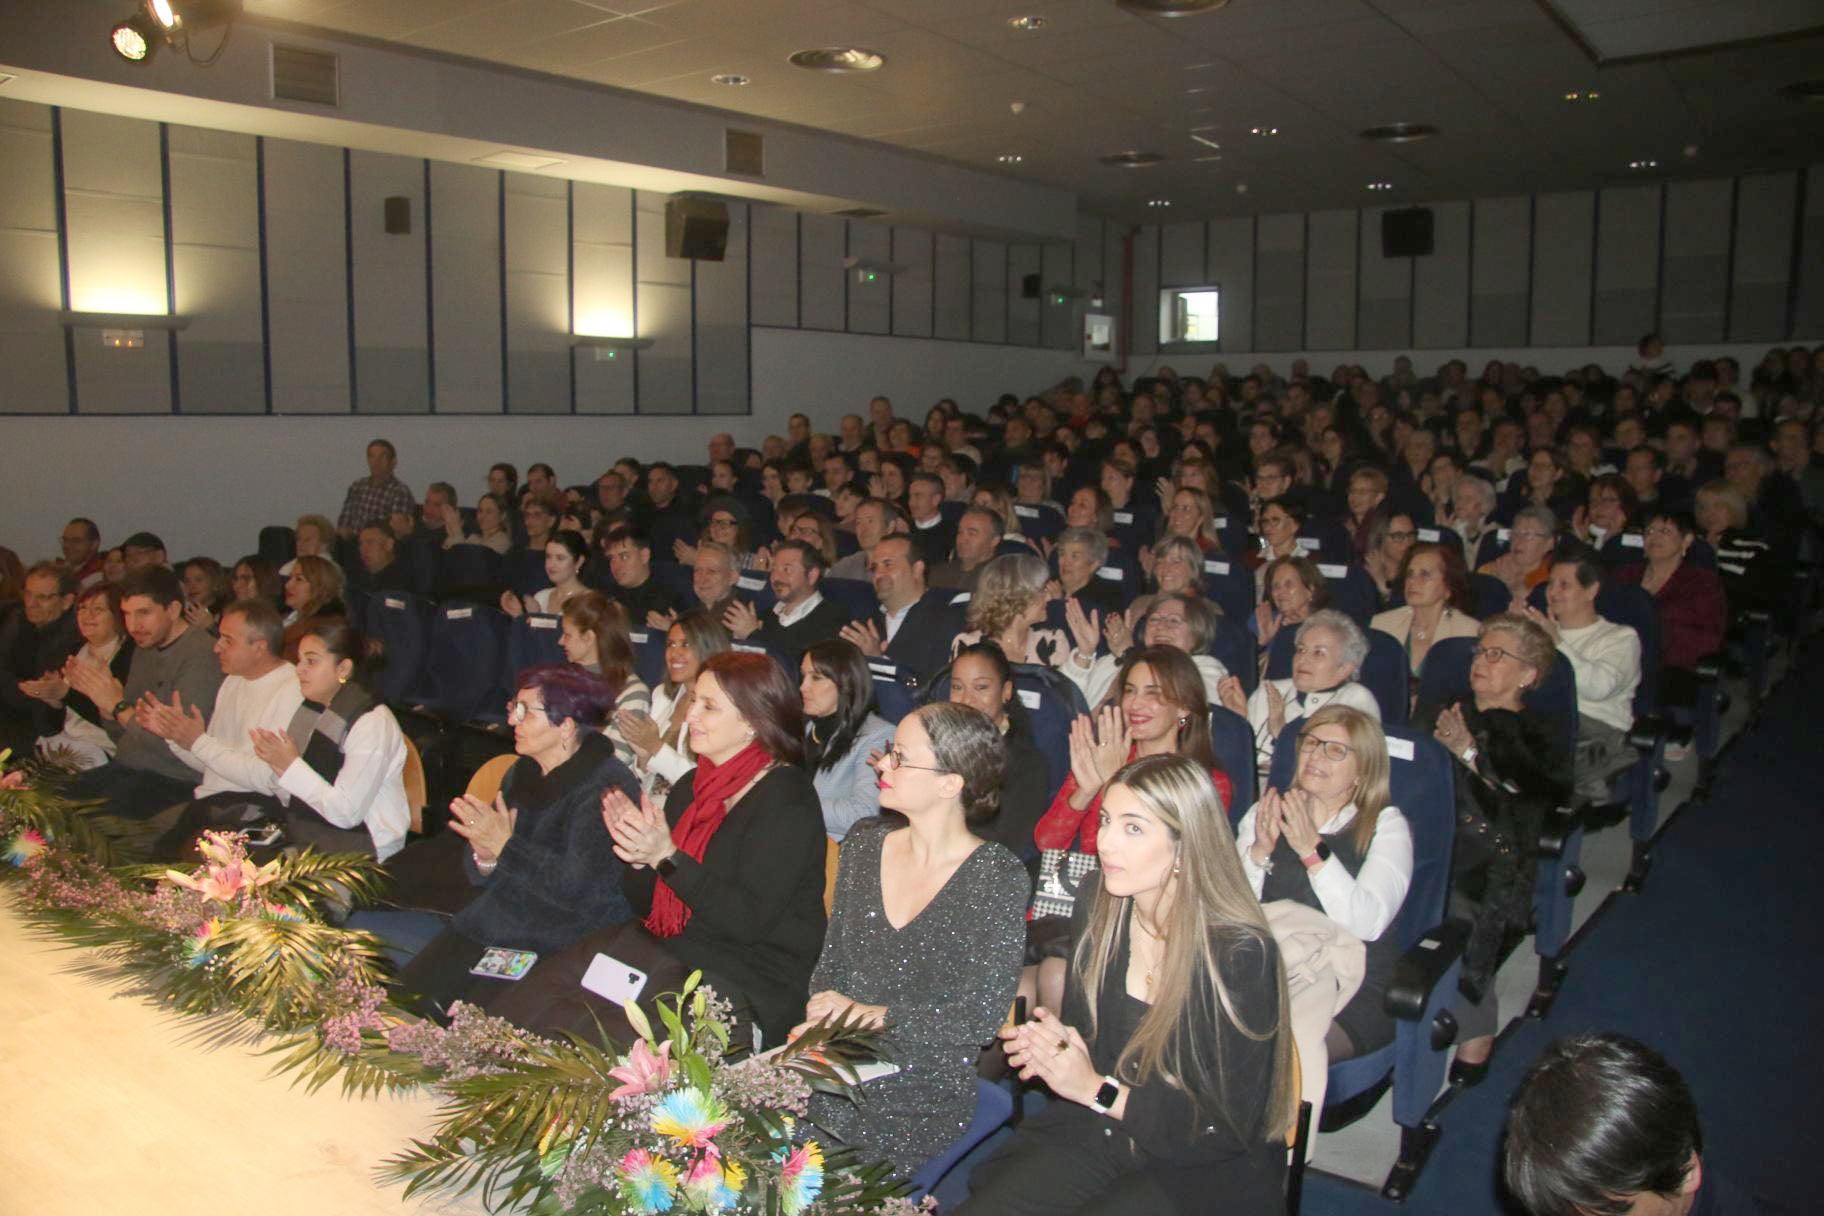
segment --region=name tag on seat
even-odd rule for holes
[[[461,607],[447,610],[445,615],[447,620],[453,620],[468,619],[473,617],[474,611],[473,607]]]
[[[1624,533],[1618,539],[1623,546],[1644,550],[1644,538],[1641,534],[1629,533]]]
[[[1428,543],[1438,543],[1441,539],[1441,531],[1435,528],[1418,528],[1416,532],[1417,538],[1421,541]]]
[[[1017,693],[1022,704],[1028,709],[1037,711],[1041,704],[1041,696],[1038,691],[1029,689],[1016,689]]]
[[[1035,519],[1040,518],[1040,513],[1038,509],[1030,506],[1015,505],[1013,508],[1015,514],[1022,518]]]
[[[1348,572],[1347,566],[1327,563],[1320,563],[1317,567],[1321,575],[1328,579],[1337,580],[1346,579]]]
[[[1385,740],[1388,753],[1391,758],[1409,761],[1413,760],[1415,756],[1413,740],[1389,736]]]
[[[736,579],[736,585],[744,590],[759,591],[766,589],[770,584],[765,580],[749,576],[741,576]]]
[[[1105,566],[1098,569],[1097,573],[1097,577],[1116,582],[1120,582],[1123,576],[1120,568],[1111,566]]]
[[[1225,561],[1208,560],[1204,561],[1204,570],[1208,573],[1219,575],[1228,575],[1231,570],[1230,563]]]
[[[1132,525],[1134,522],[1134,516],[1132,512],[1128,511],[1114,511],[1112,514],[1112,519],[1114,523],[1124,525]]]

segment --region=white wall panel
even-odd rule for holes
[[[1358,228],[1360,277],[1356,302],[1358,309],[1356,345],[1371,348],[1400,347],[1412,345],[1412,306],[1414,263],[1428,259],[1382,257],[1381,218],[1390,208],[1369,208],[1359,213],[1360,223]]]
[[[754,324],[773,326],[795,326],[798,322],[798,214],[786,208],[755,203],[749,205],[751,230],[752,304]]]
[[[1208,278],[1219,290],[1219,334],[1223,350],[1245,349],[1253,344],[1253,247],[1254,217],[1237,217],[1210,221]]]
[[[420,413],[429,411],[429,370],[427,306],[426,250],[422,232],[424,167],[421,159],[354,151],[349,159],[351,217],[350,234],[353,251],[356,349],[355,354],[355,409],[362,413]],[[413,222],[410,234],[387,234],[384,223],[384,200],[389,197],[407,197]]]
[[[749,340],[747,294],[747,249],[749,236],[746,207],[731,206],[726,255],[722,262],[700,261],[696,263],[695,299],[696,303],[696,411],[700,414],[726,415],[747,413],[749,406]]]
[[[889,311],[893,276],[878,272],[873,282],[865,282],[865,275],[858,270],[845,270],[844,277],[847,294],[847,330],[858,333],[883,334],[890,332]],[[847,224],[847,256],[878,265],[886,265],[890,262],[891,231],[888,225],[849,220]]]
[[[1659,253],[1662,195],[1659,187],[1645,186],[1604,190],[1599,193],[1599,217],[1596,240],[1596,296],[1592,340],[1597,344],[1623,344],[1657,328],[1658,318]]]
[[[268,277],[273,406],[278,413],[340,413],[349,411],[347,264],[344,233],[342,156],[338,149],[269,138],[265,142]]]
[[[935,236],[936,259],[934,288],[936,297],[935,338],[967,341],[972,335],[973,284],[972,279],[972,243],[969,238],[940,233]]]
[[[163,187],[158,124],[82,111],[65,110],[62,115],[64,181],[72,308],[91,311],[161,313],[168,311],[164,232]],[[142,350],[111,350],[101,347],[99,330],[78,328],[75,337],[78,411],[99,413],[164,412],[171,408],[169,341],[164,333],[149,330]]]
[[[1792,267],[1791,248],[1799,173],[1779,173],[1741,177],[1736,206],[1736,237],[1728,328],[1731,341],[1753,340],[1778,341],[1786,337],[1788,290]]]
[[[971,338],[977,341],[1004,343],[1007,337],[1007,282],[1008,248],[1001,242],[973,239],[970,262],[971,280]]]
[[[1470,323],[1469,341],[1479,345],[1520,345],[1526,342],[1530,320],[1528,298],[1533,266],[1532,227],[1533,200],[1529,196],[1475,200],[1473,206]]]
[[[177,337],[180,405],[186,413],[264,413],[265,381],[260,280],[259,207],[255,137],[173,125],[169,130],[169,150],[175,296],[174,310],[192,318],[190,326]]]
[[[839,217],[802,214],[799,246],[801,326],[808,329],[843,330],[846,318],[844,271],[844,220]]]
[[[572,292],[575,333],[623,337],[634,335],[633,192],[626,188],[579,182],[574,185],[572,204]],[[593,348],[579,348],[572,353],[578,413],[633,413],[634,358],[622,351],[610,356]]]
[[[893,277],[891,320],[893,333],[900,336],[931,337],[933,330],[934,283],[933,278],[933,234],[924,230],[906,227],[894,227],[892,243],[892,261],[907,268]]]
[[[473,166],[432,162],[427,222],[430,229],[431,294],[435,371],[435,410],[440,413],[499,413],[503,410],[501,300],[500,172]]]
[[[1422,348],[1463,346],[1468,340],[1470,205],[1464,201],[1434,205],[1434,252],[1430,257],[1415,259],[1412,344]]]
[[[644,414],[690,414],[693,398],[692,335],[693,318],[690,279],[691,260],[666,257],[664,210],[668,195],[639,190],[636,196],[637,300],[639,337],[653,339],[654,346],[636,353],[638,410]]]
[[[1309,217],[1309,255],[1306,268],[1306,327],[1304,345],[1312,348],[1355,346],[1358,224],[1355,210],[1314,212]]]
[[[1595,196],[1588,192],[1536,195],[1535,205],[1531,342],[1537,345],[1564,346],[1584,345],[1589,340]]]
[[[1730,231],[1733,185],[1729,180],[1671,182],[1666,185],[1664,249],[1660,291],[1660,332],[1667,343],[1722,341],[1726,327],[1725,304],[1729,274]]]
[[[1259,216],[1257,234],[1257,276],[1255,284],[1255,348],[1259,350],[1295,350],[1303,346],[1305,285],[1305,216],[1299,213]]]
[[[62,412],[68,409],[67,367],[64,355],[64,333],[56,316],[62,305],[61,266],[58,251],[54,157],[50,107],[0,99],[0,177],[0,366],[7,370],[0,378],[0,412]]]

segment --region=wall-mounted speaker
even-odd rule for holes
[[[384,219],[384,232],[389,235],[406,235],[411,233],[411,199],[406,196],[390,196],[383,199]]]
[[[1042,278],[1040,274],[1035,273],[1023,275],[1021,282],[1022,299],[1038,299],[1042,289]]]
[[[1429,256],[1434,252],[1434,212],[1428,208],[1408,208],[1387,211],[1382,214],[1382,256],[1389,259]]]
[[[680,196],[669,199],[666,208],[666,243],[668,256],[720,262],[725,257],[730,220],[726,204],[717,200]]]

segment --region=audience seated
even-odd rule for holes
[[[1245,694],[1238,677],[1228,676],[1218,685],[1221,705],[1247,718],[1254,733],[1258,774],[1263,783],[1270,767],[1275,744],[1285,726],[1333,703],[1354,708],[1380,720],[1380,708],[1372,693],[1356,680],[1369,649],[1366,636],[1354,620],[1332,608],[1314,612],[1297,628],[1291,678],[1261,680],[1252,695]]]
[[[1221,662],[1207,652],[1214,637],[1219,615],[1218,610],[1198,594],[1175,593],[1152,597],[1150,610],[1143,620],[1145,635],[1140,641],[1148,647],[1170,646],[1189,656],[1202,678],[1208,704],[1217,704],[1220,682],[1229,674]],[[1075,600],[1066,603],[1066,620],[1075,643],[1060,670],[1082,689],[1086,702],[1095,706],[1106,699],[1122,660],[1136,641],[1121,613],[1109,618],[1098,632],[1096,618],[1086,615]],[[1096,649],[1101,638],[1107,638],[1108,652],[1096,657]]]
[[[1004,518],[991,508],[971,506],[962,512],[956,525],[953,545],[955,556],[932,567],[929,580],[931,586],[974,593],[981,573],[995,555],[1006,529]]]
[[[1558,517],[1549,506],[1528,505],[1516,514],[1510,530],[1508,552],[1478,567],[1477,573],[1493,575],[1506,585],[1512,598],[1522,602],[1533,588],[1545,582],[1550,574],[1551,556],[1557,540]]]
[[[416,593],[419,589],[411,572],[397,557],[398,540],[391,528],[381,522],[362,525],[356,536],[361,569],[352,581],[361,589],[372,594],[392,592]]]
[[[907,1176],[958,1136],[971,1123],[976,1103],[975,1058],[1003,1020],[1017,984],[1022,948],[1021,913],[1029,891],[1025,872],[1010,853],[973,830],[996,811],[1006,758],[1002,736],[986,716],[964,704],[936,703],[909,714],[887,738],[879,765],[878,802],[891,816],[858,823],[844,839],[832,912],[798,1033],[817,1024],[841,1022],[879,1027],[897,1072],[869,1084],[861,1099],[813,1095],[808,1118],[831,1136]]]
[[[54,732],[57,722],[55,708],[62,698],[48,699],[46,695],[56,688],[57,673],[83,642],[74,608],[77,586],[74,577],[48,562],[35,565],[21,579],[21,604],[0,610],[0,747],[24,748],[36,737]]]
[[[326,516],[312,513],[301,516],[293,527],[293,556],[278,569],[281,577],[289,577],[295,568],[297,559],[307,556],[316,556],[334,564],[335,526]],[[133,569],[134,538],[129,538],[125,545],[128,550],[128,566]],[[163,543],[158,542],[159,564],[166,564],[163,555]]]
[[[680,606],[674,592],[658,583],[652,576],[653,543],[646,532],[634,526],[620,526],[607,533],[602,540],[602,547],[607,560],[609,581],[597,584],[599,589],[623,606],[629,623],[638,623],[645,628],[666,628],[672,615]]]
[[[990,719],[1005,741],[1007,757],[997,812],[985,822],[975,825],[979,836],[998,842],[1024,861],[1036,861],[1038,853],[1033,831],[1052,798],[1044,758],[1034,737],[1029,716],[1017,696],[1012,667],[998,644],[987,640],[962,647],[950,665],[950,701],[977,709]]]
[[[1207,1214],[1216,1200],[1225,1212],[1271,1212],[1283,1208],[1286,1164],[1285,1130],[1294,1106],[1287,988],[1278,949],[1231,845],[1225,804],[1199,760],[1158,754],[1127,764],[1111,775],[1098,837],[1105,870],[1086,880],[1070,925],[1068,984],[1061,1013],[1039,1008],[1029,1022],[1000,1031],[1009,1062],[1023,1078],[1043,1081],[1058,1100],[1024,1120],[994,1158],[977,1168],[971,1180],[971,1199],[957,1211],[975,1216],[1109,1212]]]
[[[229,584],[231,598],[235,600],[258,599],[283,608],[284,580],[278,575],[276,565],[254,553],[239,559],[232,569]]]
[[[343,600],[344,574],[329,558],[306,554],[293,560],[284,585],[284,604],[282,657],[288,662],[296,662],[299,641],[309,621],[320,617],[348,615]]]
[[[651,693],[649,713],[642,713],[635,707],[615,711],[614,724],[633,751],[635,772],[639,774],[644,792],[661,800],[673,784],[694,766],[695,760],[686,723],[695,684],[705,662],[714,655],[729,652],[732,642],[725,628],[704,610],[692,610],[681,615],[667,630],[664,654],[664,680]]]
[[[1256,584],[1260,589],[1259,602],[1247,625],[1261,649],[1263,666],[1266,652],[1281,629],[1301,625],[1313,613],[1329,607],[1331,597],[1328,581],[1313,562],[1300,552],[1292,555],[1271,558],[1259,571]]]
[[[923,682],[947,663],[956,629],[953,615],[947,607],[926,597],[926,562],[909,535],[890,534],[877,543],[870,553],[870,573],[879,607],[871,619],[842,626],[840,636],[856,645],[866,656],[888,658],[904,671]]]
[[[212,631],[220,614],[229,600],[228,576],[219,562],[207,556],[198,556],[186,560],[178,568],[185,595],[185,615],[189,624]]]
[[[103,580],[104,574],[99,529],[93,521],[85,517],[75,517],[68,522],[59,536],[63,567],[77,582],[78,586],[85,589]]]
[[[1599,805],[1608,801],[1607,779],[1633,763],[1636,755],[1626,738],[1634,723],[1634,696],[1641,679],[1641,641],[1633,628],[1600,618],[1595,606],[1601,590],[1601,568],[1587,550],[1555,559],[1547,589],[1547,613],[1529,607],[1525,614],[1541,626],[1569,661],[1576,679],[1579,722],[1575,763],[1575,793]]]
[[[603,732],[612,744],[617,760],[631,768],[635,761],[635,751],[618,724],[623,717],[650,714],[651,691],[638,675],[624,609],[593,590],[567,600],[563,608],[559,642],[569,664],[601,679],[609,691],[612,706],[605,716]]]
[[[1396,581],[1403,599],[1402,605],[1376,614],[1370,622],[1371,627],[1395,638],[1404,647],[1411,675],[1416,676],[1433,643],[1447,637],[1475,637],[1478,631],[1464,559],[1453,546],[1422,542],[1409,549]]]
[[[894,726],[872,712],[873,683],[866,659],[854,645],[838,638],[814,643],[802,654],[800,691],[805,719],[805,761],[820,801],[826,834],[841,842],[856,823],[878,815],[880,780],[872,766],[891,744]]]
[[[830,568],[829,577],[866,580],[872,577],[869,567],[871,552],[886,535],[905,532],[909,531],[909,522],[897,507],[881,498],[873,497],[865,500],[855,511],[853,521],[859,551],[840,558]]]
[[[60,729],[36,740],[39,755],[66,755],[77,769],[95,768],[108,762],[115,753],[115,740],[101,725],[104,710],[68,682],[59,663],[37,678],[19,682],[22,692],[49,707]],[[73,659],[106,670],[114,680],[124,683],[129,673],[135,645],[126,635],[120,607],[120,589],[112,584],[97,581],[76,593],[75,620],[82,642]]]
[[[592,593],[582,578],[588,563],[588,547],[580,533],[570,530],[561,530],[554,533],[543,545],[544,573],[552,585],[530,595],[520,596],[510,590],[502,593],[499,606],[508,616],[517,617],[528,613],[559,614],[571,600]]]
[[[819,588],[827,567],[822,553],[803,540],[786,540],[773,547],[768,580],[776,598],[763,620],[755,606],[739,600],[730,606],[723,619],[734,639],[765,646],[793,665],[814,642],[835,636],[851,618],[836,602],[824,599]]]
[[[1380,723],[1370,715],[1344,705],[1330,705],[1308,716],[1299,730],[1297,765],[1291,787],[1283,791],[1269,788],[1236,826],[1236,842],[1246,877],[1261,903],[1288,899],[1316,909],[1367,946],[1365,977],[1324,1038],[1331,1062],[1374,1052],[1394,1040],[1395,1024],[1383,1001],[1398,954],[1397,944],[1383,935],[1399,912],[1412,878],[1413,860],[1412,833],[1398,808],[1389,804],[1389,758]]]
[[[1020,663],[1052,665],[1063,661],[1064,638],[1058,630],[1037,628],[1047,619],[1049,575],[1043,560],[1030,554],[1009,554],[994,558],[982,568],[964,614],[965,629],[954,637],[952,646],[959,648],[983,641],[995,642],[1007,656]],[[1077,605],[1075,597],[1064,600],[1067,606]]]
[[[1688,707],[1695,703],[1697,687],[1696,666],[1721,650],[1726,640],[1729,606],[1718,572],[1688,560],[1695,537],[1695,521],[1685,512],[1657,510],[1648,515],[1643,535],[1645,561],[1624,566],[1613,575],[1618,583],[1637,583],[1655,598],[1661,632],[1660,699],[1663,704]]]

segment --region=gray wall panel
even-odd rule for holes
[[[1048,244],[1041,249],[1041,344],[1052,349],[1076,349],[1080,344],[1080,316],[1085,311],[1084,300],[1066,295],[1060,303],[1055,288],[1073,288],[1072,266],[1075,255],[1074,245]]]
[[[934,287],[936,298],[936,319],[935,336],[940,339],[967,340],[972,336],[971,316],[973,295],[971,264],[971,242],[968,238],[938,233],[935,238],[936,260],[936,275]]]
[[[175,310],[194,319],[178,339],[181,407],[187,413],[263,413],[265,408],[264,350],[262,346],[256,150],[255,137],[176,126],[169,128]]]
[[[1266,351],[1298,350],[1304,346],[1305,255],[1305,218],[1301,213],[1259,216],[1257,244],[1257,278],[1255,284],[1255,349]]]
[[[847,326],[850,332],[876,334],[889,333],[889,304],[892,287],[892,275],[878,271],[873,282],[865,282],[865,275],[858,270],[845,271],[848,296]],[[890,262],[891,231],[888,225],[852,220],[848,222],[847,245],[850,257],[884,266]]]
[[[1422,259],[1382,257],[1381,217],[1389,208],[1369,208],[1360,212],[1360,280],[1357,291],[1358,318],[1355,344],[1368,349],[1404,348],[1413,344],[1412,327],[1414,262]]]
[[[797,243],[797,212],[784,208],[755,203],[751,205],[752,245],[752,307],[755,324],[794,327],[797,323],[798,256]]]
[[[1595,196],[1589,192],[1543,194],[1536,197],[1531,342],[1536,345],[1553,346],[1583,345],[1589,342]]]
[[[349,157],[356,345],[356,410],[363,413],[423,413],[429,411],[429,368],[423,207],[423,162],[419,159],[356,151]],[[409,202],[414,225],[411,234],[387,234],[384,229],[384,198],[403,195]],[[558,200],[556,224],[560,249],[564,230],[561,195]],[[509,182],[509,216],[513,210],[513,184]]]
[[[1219,332],[1222,349],[1241,351],[1251,350],[1253,341],[1253,240],[1254,222],[1250,216],[1209,221],[1209,279],[1219,290]]]
[[[746,207],[731,206],[726,257],[722,262],[697,262],[696,291],[696,412],[717,415],[745,414],[748,409],[749,388],[747,290],[747,236]]]
[[[1805,196],[1806,200],[1798,248],[1798,287],[1793,299],[1792,318],[1787,337],[1806,339],[1824,332],[1824,169],[1813,167],[1807,175]]]
[[[1470,250],[1470,205],[1464,201],[1434,205],[1434,253],[1431,257],[1415,259],[1412,344],[1422,348],[1447,348],[1468,345]]]
[[[1780,341],[1786,337],[1788,286],[1792,267],[1791,244],[1799,175],[1794,172],[1745,176],[1739,182],[1733,276],[1728,328],[1731,341]]]
[[[1596,250],[1596,300],[1592,339],[1598,345],[1635,344],[1640,336],[1657,328],[1661,191],[1655,185],[1604,190],[1599,193],[1600,214]]]
[[[839,217],[804,214],[802,218],[800,250],[800,290],[801,324],[808,329],[842,330],[846,319],[844,257],[844,221]]]
[[[502,347],[499,303],[501,292],[500,172],[480,167],[433,162],[431,166],[430,243],[432,312],[435,328],[436,412],[498,414],[503,406]],[[586,310],[578,308],[578,323],[598,332],[631,333],[631,293],[625,286],[618,292],[604,284],[600,299],[591,292]]]
[[[1668,344],[1722,341],[1725,333],[1725,303],[1728,286],[1732,181],[1670,182],[1666,188],[1664,259],[1661,270],[1660,331]]]
[[[1200,286],[1205,284],[1205,225],[1201,222],[1181,222],[1161,226],[1160,267],[1160,287]]]
[[[928,231],[905,227],[895,227],[893,231],[894,261],[907,269],[893,278],[892,289],[892,331],[895,335],[915,337],[932,337],[933,315],[933,235]]]
[[[1534,253],[1531,238],[1532,198],[1521,197],[1477,200],[1473,205],[1470,342],[1476,345],[1525,345],[1529,326],[1528,285],[1532,275]]]
[[[0,163],[8,167],[0,176],[0,365],[8,370],[0,380],[0,412],[61,412],[69,407],[63,331],[56,316],[62,305],[61,265],[58,254],[53,144],[50,107],[0,99]]]
[[[1134,299],[1132,311],[1132,350],[1135,355],[1148,356],[1158,353],[1159,291],[1160,287],[1158,271],[1159,231],[1156,226],[1150,226],[1135,233],[1132,240],[1132,288]]]
[[[976,341],[1005,342],[1007,333],[1007,266],[1009,254],[1006,245],[1000,242],[972,239],[971,269],[972,329],[970,336]]]
[[[1306,270],[1306,329],[1304,344],[1308,349],[1345,349],[1355,346],[1357,266],[1357,213],[1353,211],[1324,211],[1310,214],[1309,237],[1310,247]]]
[[[1006,340],[1016,345],[1035,346],[1040,344],[1040,322],[1044,284],[1041,266],[1042,249],[1037,245],[1017,244],[1009,248],[1007,276],[1008,308],[1008,331]],[[1030,297],[1026,293],[1029,286],[1037,286],[1038,292]]]
[[[571,362],[568,210],[563,181],[525,173],[507,173],[505,180],[505,243],[507,350],[507,407],[509,413],[565,414],[571,410]],[[658,222],[660,248],[663,243],[662,214]],[[648,216],[642,215],[639,222],[644,229]]]

